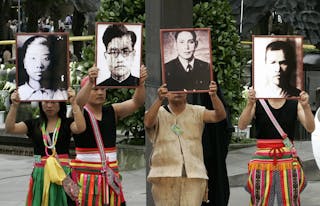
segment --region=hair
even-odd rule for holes
[[[65,119],[66,119],[66,114],[67,110],[66,106],[66,102],[59,102],[59,106],[60,108],[58,112],[58,118],[59,116],[62,120]],[[39,102],[39,112],[40,110],[39,114],[41,122],[45,122],[47,125],[48,119],[44,111],[43,110],[42,104],[43,103]]]
[[[286,62],[288,66],[286,70],[287,71],[279,71],[281,72],[281,76],[280,80],[279,87],[286,90],[287,89],[291,86],[296,88],[296,71],[297,67],[296,54],[295,49],[293,45],[294,42],[292,42],[288,40],[289,41],[274,41],[267,45],[266,49],[265,58],[265,62],[266,60],[266,56],[268,51],[282,50],[284,54]]]
[[[43,76],[41,80],[40,81],[41,86],[45,88],[54,89],[54,90],[59,88],[60,87],[66,87],[66,81],[62,85],[58,85],[58,82],[60,82],[60,78],[61,74],[59,69],[59,71],[51,71],[55,68],[53,67],[56,66],[58,70],[61,66],[59,62],[55,57],[58,55],[61,55],[61,51],[62,52],[60,47],[64,44],[63,42],[59,43],[57,41],[57,35],[50,35],[46,36],[36,35],[31,37],[26,40],[21,48],[19,48],[18,64],[18,68],[22,68],[24,69],[19,69],[18,76],[18,80],[19,86],[29,81],[29,76],[26,71],[24,63],[25,56],[29,46],[31,44],[37,39],[39,38],[43,38],[46,40],[40,43],[45,46],[49,49],[49,53],[50,63],[47,70],[43,72]]]
[[[182,32],[187,32],[191,33],[192,37],[193,35],[193,39],[195,42],[197,37],[195,31],[191,30],[180,30],[182,31],[177,31],[174,36],[176,41],[178,37],[178,35]]]
[[[107,50],[108,46],[108,45],[112,40],[112,39],[116,38],[120,38],[126,35],[127,35],[131,37],[132,44],[132,48],[134,48],[136,41],[137,40],[136,35],[133,31],[129,31],[123,24],[112,24],[107,27],[103,35],[103,39],[102,39],[104,44]]]

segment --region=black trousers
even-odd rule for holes
[[[230,191],[227,171],[226,164],[226,159],[228,151],[228,147],[230,139],[229,133],[227,129],[225,120],[219,123],[211,124],[207,124],[204,131],[203,136],[203,144],[204,160],[208,175],[209,178],[208,183],[208,195],[209,203],[203,203],[202,206],[227,206],[229,201]]]

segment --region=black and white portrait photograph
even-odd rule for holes
[[[181,29],[161,29],[160,32],[161,49],[162,63],[162,81],[167,84],[168,91],[194,93],[207,92],[209,87],[210,82],[213,78],[212,65],[211,38],[209,28],[185,28]]]
[[[17,55],[17,76],[16,82],[20,99],[22,101],[41,101],[45,100],[64,101],[68,100],[67,90],[69,82],[68,73],[69,64],[68,49],[68,33],[30,33],[26,34],[20,33],[16,35]]]
[[[116,23],[96,23],[96,66],[100,69],[96,81],[96,86],[118,88],[125,87],[137,87],[139,84],[140,73],[142,38],[142,24]]]
[[[290,36],[286,35],[280,36],[262,36],[258,35],[253,37],[253,86],[256,92],[256,98],[298,98],[300,93],[303,89],[303,36]]]

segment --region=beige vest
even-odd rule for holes
[[[150,171],[148,176],[148,180],[152,181],[152,178],[163,177],[182,177],[183,165],[185,166],[185,170],[187,178],[197,178],[208,179],[203,159],[202,140],[202,134],[204,126],[203,118],[205,107],[201,106],[187,104],[185,109],[181,114],[177,115],[170,113],[162,107],[159,109],[157,123],[154,128],[147,129],[148,136],[153,145],[153,151],[150,158]],[[182,130],[180,135],[174,132],[172,128],[175,124]]]

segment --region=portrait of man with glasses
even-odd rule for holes
[[[142,24],[136,24],[110,23],[97,23],[97,30],[97,65],[99,72],[96,82],[96,86],[111,87],[135,87],[139,84],[141,53],[141,36]]]

